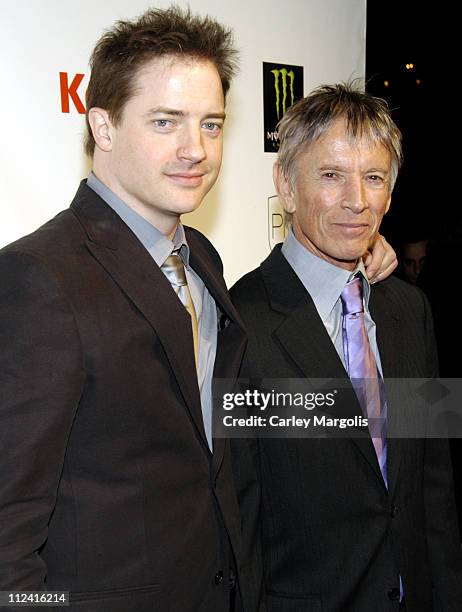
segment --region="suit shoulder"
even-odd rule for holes
[[[238,310],[248,306],[252,307],[252,305],[261,304],[265,299],[266,291],[263,277],[260,266],[246,274],[237,281],[230,290],[231,297]]]
[[[67,209],[56,216],[33,232],[0,249],[0,279],[11,288],[18,286],[26,287],[29,282],[39,286],[41,282],[48,286],[58,287],[65,295],[76,274],[80,276],[85,274],[83,264],[85,251],[82,247],[84,240],[83,231],[79,222],[71,210]]]
[[[391,300],[406,310],[417,308],[421,308],[424,304],[426,308],[428,300],[421,289],[402,280],[392,275],[374,287],[374,291],[376,289],[381,293],[383,293],[387,300]]]
[[[216,266],[220,269],[221,273],[223,272],[223,266],[221,258],[218,252],[209,239],[202,233],[196,229],[189,226],[184,226],[186,236],[188,243],[192,240],[193,241],[199,242],[201,246],[205,249],[208,255],[213,261]]]
[[[81,230],[80,225],[71,210],[67,209],[59,213],[53,218],[29,234],[22,237],[0,249],[0,256],[11,255],[14,253],[34,255],[38,258],[42,257],[46,259],[50,257],[57,256],[62,257],[74,241],[72,239],[74,235],[77,240],[81,235]]]

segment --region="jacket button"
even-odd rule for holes
[[[223,579],[223,570],[222,572],[221,570],[217,572],[214,578],[215,585],[218,585],[222,583]]]
[[[231,568],[230,567],[229,582],[229,587],[231,591],[236,587],[237,578],[235,573],[233,569]]]
[[[388,592],[388,598],[392,601],[399,601],[400,597],[400,589],[395,587],[395,588],[390,589]]]
[[[391,518],[394,518],[396,515],[398,511],[398,507],[394,504],[391,504],[389,510],[389,514]]]

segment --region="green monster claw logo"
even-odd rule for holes
[[[280,118],[280,100],[279,77],[281,74],[282,86],[282,115],[284,115],[286,111],[287,91],[287,80],[290,79],[289,87],[291,99],[289,106],[293,105],[294,101],[294,85],[295,75],[293,70],[288,71],[285,67],[280,69],[274,69],[270,71],[274,76],[274,84],[276,96],[276,109],[278,121]]]
[[[265,152],[276,152],[279,148],[279,138],[277,128],[278,123],[284,115],[295,102],[303,97],[303,66],[292,65],[281,62],[263,62],[263,84],[264,106],[264,148]]]

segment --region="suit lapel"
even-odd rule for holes
[[[144,247],[113,210],[95,193],[83,181],[72,204],[71,208],[85,230],[88,238],[86,246],[120,288],[135,305],[154,329],[163,347],[185,403],[203,442],[207,444],[203,423],[200,398],[195,367],[193,350],[184,351],[185,339],[193,346],[192,333],[187,314],[164,275]]]
[[[200,276],[212,296],[221,310],[231,320],[237,322],[242,328],[243,326],[237,313],[230,299],[226,285],[222,276],[218,274],[216,269],[210,265],[211,258],[207,250],[202,241],[198,238],[197,233],[185,225],[185,232],[188,243],[190,247],[190,262],[191,266]]]
[[[377,343],[379,350],[384,380],[398,378],[402,375],[400,368],[400,355],[404,354],[406,349],[403,345],[403,335],[400,331],[399,315],[394,306],[394,301],[387,288],[387,281],[371,287],[370,307],[371,315],[377,327]],[[387,440],[388,483],[390,496],[392,495],[397,482],[403,447],[405,440],[393,437]],[[385,388],[390,390],[387,394],[388,415],[387,419],[389,424],[394,419],[398,418],[401,409],[398,385],[398,394],[392,393],[394,385],[385,383]],[[391,424],[391,430],[396,429]]]
[[[363,414],[343,365],[309,294],[290,266],[278,247],[276,247],[261,267],[269,298],[272,308],[285,316],[284,320],[275,333],[282,347],[307,379],[341,379],[343,388],[347,389],[352,400],[347,402],[348,416]],[[379,480],[383,483],[383,479],[372,442],[369,436],[351,439],[372,468]],[[328,409],[332,416],[346,416],[341,407],[338,413],[333,408]]]
[[[185,228],[191,255],[190,262],[191,266],[200,276],[217,305],[219,322],[217,342],[217,349],[214,370],[214,378],[226,378],[233,379],[237,377],[246,344],[246,337],[241,320],[230,299],[223,277],[217,273],[210,265],[210,257],[202,242],[190,228]],[[221,466],[228,441],[223,438],[213,438],[213,476],[215,477]]]

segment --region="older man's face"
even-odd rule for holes
[[[293,213],[293,229],[296,237],[309,251],[335,265],[346,269],[353,270],[359,257],[363,255],[377,232],[383,217],[389,208],[391,197],[390,175],[391,171],[391,155],[384,145],[361,138],[352,144],[347,135],[344,120],[340,119],[333,123],[330,129],[299,156],[293,189],[279,171],[276,179],[278,190],[288,211]]]

